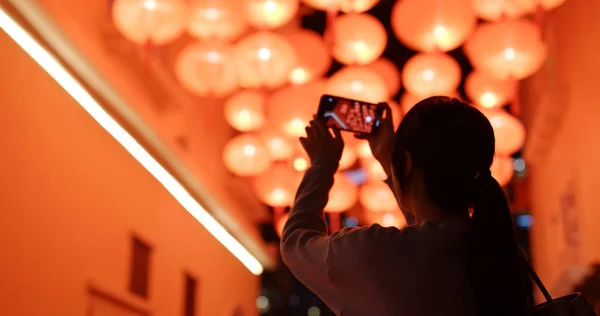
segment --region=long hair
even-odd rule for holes
[[[495,142],[493,129],[487,118],[479,111],[471,106],[455,98],[439,97],[431,97],[416,104],[405,116],[397,131],[392,162],[402,192],[409,180],[405,170],[407,153],[411,157],[413,166],[421,172],[426,190],[433,202],[444,211],[466,215],[471,208],[472,213],[469,243],[469,274],[477,310],[480,315],[527,315],[531,309],[531,289],[521,260],[512,218],[503,189],[491,175],[490,169],[495,153]]]

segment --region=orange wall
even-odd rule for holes
[[[84,315],[86,308],[86,288],[91,285],[138,305],[147,307],[156,315],[174,316],[183,314],[184,271],[188,271],[199,279],[199,315],[230,315],[239,303],[248,315],[255,315],[254,302],[259,290],[259,278],[254,276],[179,205],[164,188],[100,127],[44,72],[2,32],[0,34],[0,148],[0,315],[46,315],[51,316]],[[130,247],[133,233],[153,246],[150,281],[150,298],[147,302],[128,294]]]
[[[553,127],[557,132],[547,153],[531,169],[531,191],[532,209],[535,219],[533,230],[533,242],[536,264],[540,274],[549,283],[558,287],[560,280],[570,268],[587,265],[591,262],[600,260],[600,229],[598,220],[600,216],[600,113],[598,77],[600,73],[599,45],[600,41],[600,2],[596,0],[571,0],[546,16],[545,34],[550,46],[550,54],[547,66],[551,74],[550,81],[561,83],[557,85],[549,84],[543,93],[549,93],[550,89],[560,89],[565,102],[558,105],[566,108],[560,125]],[[565,242],[565,226],[570,233],[575,232],[572,225],[566,227],[563,212],[569,207],[563,204],[569,190],[573,191],[574,205],[572,213],[575,217],[573,222],[580,227],[579,239],[581,243],[579,249]],[[540,94],[532,85],[525,88],[525,94]],[[535,104],[525,105],[535,107]]]

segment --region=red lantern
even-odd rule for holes
[[[349,13],[350,12],[355,13],[359,13],[364,12],[372,8],[379,0],[302,0],[305,4],[311,7],[322,11],[339,10],[343,12]]]
[[[509,157],[503,156],[495,156],[492,164],[490,169],[493,177],[497,180],[500,185],[504,187],[512,180],[514,173],[514,168],[513,159]]]
[[[524,144],[526,132],[522,123],[516,118],[503,110],[496,110],[494,111],[487,111],[483,112],[488,118],[494,130],[496,145],[496,154],[499,155],[510,156],[522,148]]]
[[[446,54],[440,53],[422,53],[414,56],[405,63],[402,73],[404,86],[408,92],[420,97],[426,97],[436,95],[446,95],[454,93],[460,84],[461,78],[461,69],[459,65],[453,58]]]
[[[236,39],[244,33],[248,26],[246,16],[242,10],[239,10],[239,0],[192,0],[190,3],[190,18],[188,24],[188,32],[194,37],[205,40],[218,39],[228,41]]]
[[[236,93],[227,99],[225,103],[225,118],[232,127],[239,131],[246,132],[256,130],[262,127],[266,119],[264,112],[266,103],[266,97],[264,93],[252,90],[241,90]]]
[[[266,171],[271,166],[272,160],[264,143],[258,136],[250,134],[242,134],[230,140],[224,148],[223,157],[224,163],[228,170],[238,176],[256,176]]]
[[[372,70],[380,75],[386,84],[388,89],[389,95],[390,97],[394,97],[400,89],[401,81],[400,72],[394,63],[384,58],[380,58],[372,63],[365,66]]]
[[[112,13],[113,21],[116,27],[123,36],[134,43],[141,44],[151,43],[156,45],[160,45],[168,43],[179,37],[184,31],[187,20],[186,1],[182,0],[115,0],[112,7]]]
[[[284,165],[277,164],[255,179],[255,190],[260,200],[266,204],[275,207],[285,207],[291,205],[292,203],[298,187],[300,174]]]
[[[333,51],[334,58],[340,62],[347,65],[362,65],[370,63],[376,60],[383,52],[387,43],[387,34],[383,25],[378,19],[368,14],[346,14],[337,17],[333,26],[335,41],[335,45]]]
[[[468,75],[465,82],[465,91],[470,100],[477,105],[484,108],[494,108],[504,105],[512,100],[516,91],[516,81],[508,79],[505,80],[497,79],[482,72],[475,70]]]
[[[391,21],[393,30],[398,39],[407,46],[415,50],[427,52],[442,51],[448,51],[458,47],[464,42],[474,29],[476,24],[476,18],[471,7],[471,0],[403,0],[397,2],[392,11]]]
[[[299,7],[299,0],[243,0],[246,2],[248,13],[248,19],[251,25],[259,28],[263,27],[272,28],[277,28],[291,21],[297,12]]]
[[[294,84],[303,84],[323,76],[329,70],[331,63],[331,58],[328,50],[325,46],[323,39],[318,33],[304,29],[299,29],[284,34],[285,38],[289,41],[296,51],[298,56],[298,63],[290,73],[289,81]]]
[[[547,49],[541,38],[540,31],[536,24],[525,19],[519,20],[508,20],[497,23],[483,23],[466,43],[464,47],[465,53],[473,65],[475,69],[479,70],[500,79],[523,79],[536,72],[544,62],[547,54]]]
[[[340,213],[346,211],[355,205],[358,199],[358,187],[349,181],[347,177],[343,173],[339,173],[335,175],[334,184],[332,188],[329,193],[329,200],[325,208],[325,212],[336,213]]]
[[[293,155],[295,147],[294,146],[291,139],[279,131],[274,129],[269,129],[261,132],[261,136],[269,152],[271,157],[275,160],[284,160],[289,159]]]
[[[535,13],[536,9],[540,8],[548,10],[555,8],[565,2],[567,0],[472,0],[473,9],[477,15],[484,19],[494,21],[499,21],[503,19],[513,19],[521,17],[527,14]]]
[[[368,183],[362,186],[360,190],[360,201],[363,206],[369,211],[374,212],[390,212],[398,210],[398,206],[397,201],[393,193],[389,187],[382,181],[376,181]]]
[[[274,88],[282,85],[286,83],[292,70],[297,64],[297,56],[293,46],[284,38],[280,35],[270,32],[259,32],[248,36],[242,39],[237,45],[235,49],[235,55],[240,78],[240,86],[247,88],[254,88],[263,87]]]
[[[194,94],[202,96],[209,95],[223,96],[231,92],[237,88],[238,80],[238,74],[234,63],[233,50],[231,46],[204,42],[197,42],[187,46],[177,55],[174,70],[176,76],[184,88]]]
[[[387,100],[389,95],[386,84],[380,75],[368,68],[359,66],[350,66],[342,69],[332,76],[327,83],[326,92],[332,95],[339,96],[351,99],[375,103]]]

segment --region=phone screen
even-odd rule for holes
[[[323,95],[320,102],[318,116],[325,121],[327,126],[332,127],[334,126],[342,130],[363,134],[370,134],[378,127],[383,114],[384,108],[375,104],[328,95]]]

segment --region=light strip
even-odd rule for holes
[[[26,52],[70,95],[115,139],[149,172],[157,179],[178,202],[208,230],[217,240],[237,258],[255,275],[260,275],[263,271],[263,267],[260,262],[199,204],[181,184],[178,180],[174,177],[117,122],[113,119],[79,82],[65,69],[51,53],[42,46],[13,19],[8,15],[4,9],[0,7],[0,28],[5,32]]]

